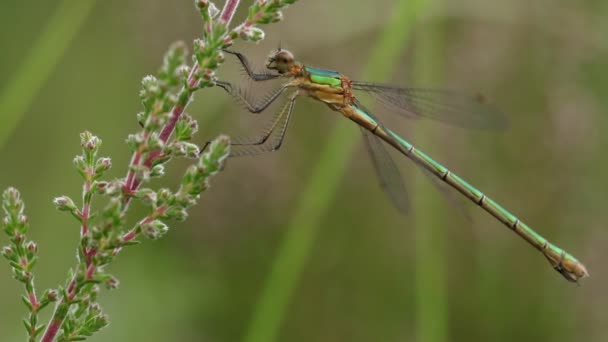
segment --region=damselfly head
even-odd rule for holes
[[[279,48],[278,50],[272,52],[269,56],[267,60],[266,67],[271,70],[276,70],[280,74],[284,74],[290,70],[294,62],[294,57],[292,53],[287,50]]]

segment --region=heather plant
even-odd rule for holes
[[[142,239],[158,239],[168,232],[170,221],[186,221],[190,207],[197,203],[201,195],[209,186],[210,178],[220,171],[230,152],[230,142],[227,136],[220,136],[202,148],[191,142],[199,127],[196,119],[184,112],[198,90],[216,85],[215,72],[224,60],[223,49],[230,47],[236,39],[255,42],[264,38],[264,31],[258,26],[282,20],[281,10],[296,0],[257,0],[252,4],[244,21],[231,29],[230,24],[240,0],[227,0],[221,11],[209,0],[196,0],[195,5],[201,16],[203,24],[201,37],[195,40],[191,55],[187,50],[186,44],[179,42],[170,47],[157,74],[144,77],[139,95],[143,110],[136,115],[141,128],[139,132],[129,135],[126,141],[132,156],[124,178],[109,180],[103,174],[112,167],[111,159],[101,155],[102,140],[90,132],[83,132],[80,136],[81,153],[74,158],[73,165],[83,180],[82,197],[79,202],[65,195],[54,198],[56,209],[69,213],[81,228],[76,264],[69,272],[63,286],[38,292],[34,283],[34,267],[38,259],[38,245],[27,237],[28,219],[24,211],[25,205],[18,190],[11,187],[3,192],[1,202],[4,215],[2,223],[10,243],[2,249],[2,255],[8,260],[14,278],[23,284],[25,291],[22,299],[29,313],[23,321],[29,341],[71,341],[84,340],[107,325],[109,320],[98,302],[101,288],[115,289],[120,281],[106,270],[124,248],[139,244]],[[152,178],[163,178],[165,165],[176,158],[188,158],[194,162],[184,172],[178,189],[146,187]],[[148,209],[146,214],[138,219],[130,216],[130,203],[136,200]],[[50,305],[55,305],[51,318],[46,324],[39,321],[39,313]],[[98,198],[95,203],[106,203],[98,208],[93,206],[93,198]],[[135,221],[133,225],[126,224]]]

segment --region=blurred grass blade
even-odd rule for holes
[[[422,341],[444,342],[448,340],[448,305],[446,283],[446,222],[444,206],[437,204],[432,195],[433,191],[429,191],[428,177],[417,172],[413,186],[414,195],[416,199],[413,210],[416,214],[415,225],[415,319],[415,341]],[[444,41],[441,23],[427,23],[424,30],[419,31],[416,38],[413,71],[416,84],[440,84],[443,71]],[[420,120],[416,127],[415,136],[418,146],[430,145],[433,141],[433,134],[426,129],[432,122]],[[427,10],[431,11],[440,8],[442,0],[428,1]]]
[[[301,197],[299,205],[291,221],[268,278],[252,317],[245,341],[250,342],[269,342],[277,339],[282,320],[304,266],[309,257],[311,248],[321,224],[321,219],[325,215],[336,192],[337,187],[360,135],[359,129],[346,120],[340,120],[333,131],[312,172],[312,176]],[[376,45],[372,47],[370,59],[361,79],[368,79],[376,81],[386,80],[391,74],[392,68],[398,60],[414,23],[423,10],[423,0],[415,1],[400,1],[391,12],[393,16],[389,18],[384,32]]]
[[[57,8],[22,61],[21,65],[15,68],[14,74],[0,91],[0,148],[2,147],[17,125],[59,61],[64,54],[70,43],[78,32],[95,4],[95,0],[64,0]]]

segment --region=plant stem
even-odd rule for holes
[[[222,11],[222,13],[220,17],[222,21],[226,23],[227,26],[231,21],[233,16],[236,11],[237,6],[238,7],[240,0],[227,0]]]
[[[162,128],[159,138],[164,144],[168,141],[172,134],[179,119],[192,98],[194,92],[198,86],[199,80],[197,76],[198,68],[196,61],[191,68],[187,81],[187,86],[183,87],[178,95],[178,102],[171,111],[171,115],[168,121]],[[58,300],[55,310],[42,338],[41,342],[53,342],[67,316],[71,302],[76,296],[81,287],[78,283],[76,274],[68,286],[66,293],[68,297],[66,302],[65,296]],[[137,178],[135,174],[134,167],[138,166],[141,162],[143,155],[141,151],[135,151],[131,160],[126,178],[126,182],[124,188],[125,193],[122,213],[125,213],[132,195],[138,188],[141,183]],[[228,0],[225,5],[220,16],[221,19],[228,27],[239,4],[239,0]],[[93,275],[95,271],[94,265],[90,263],[96,253],[96,249],[88,250],[82,245],[86,266],[86,275]],[[90,207],[90,203],[84,203],[82,212],[83,216],[83,223],[81,229],[81,239],[88,230],[87,224]],[[149,167],[161,153],[160,151],[152,151],[142,164]],[[135,232],[129,232],[129,238],[134,238],[136,234]],[[91,184],[88,184],[88,189],[90,190]],[[77,265],[76,270],[78,270],[80,265]],[[87,184],[85,184],[85,192],[87,188]]]
[[[89,175],[87,180],[85,182],[83,190],[83,206],[80,214],[82,222],[81,227],[81,232],[80,236],[82,242],[85,237],[88,233],[88,224],[90,213],[91,200],[91,196],[88,195],[91,189],[92,183],[91,179],[92,175]],[[91,253],[83,243],[81,246],[82,250],[82,255],[85,259],[86,265],[89,266],[91,262]]]
[[[40,307],[40,303],[36,295],[35,290],[33,276],[25,286],[28,297],[29,302],[31,306],[31,311],[29,317],[29,319],[31,326],[29,333],[28,331],[30,341],[34,341],[36,334],[36,328],[37,328],[36,324],[31,324],[33,322],[37,322],[38,318],[38,311]]]
[[[164,126],[159,137],[162,142],[166,143],[172,134],[179,119],[185,110],[192,98],[194,91],[198,85],[199,81],[197,75],[199,68],[196,62],[192,66],[187,80],[188,86],[183,88],[178,95],[178,102],[171,111],[171,115],[168,122]],[[137,190],[141,183],[136,177],[134,168],[140,164],[142,156],[141,151],[136,151],[131,161],[126,179],[124,190],[126,195],[124,199],[123,208],[124,213],[127,208],[133,193]],[[227,0],[220,16],[220,20],[224,22],[227,28],[230,23],[239,4],[240,0]],[[153,151],[146,159],[143,163],[143,166],[150,167],[156,158],[160,155],[160,151]]]
[[[64,320],[67,315],[69,307],[69,304],[65,302],[63,298],[57,303],[55,311],[49,323],[41,340],[41,342],[52,342],[58,333]],[[74,280],[71,282],[74,283]]]
[[[88,232],[88,222],[90,214],[91,198],[90,194],[92,183],[93,171],[89,169],[83,188],[83,204],[80,215],[82,221],[81,228],[81,254],[87,268],[85,279],[90,279],[95,271],[95,266],[92,262],[92,257],[96,254],[96,249],[87,250],[84,240]],[[41,340],[43,342],[52,342],[59,331],[68,312],[69,306],[65,300],[65,298],[61,298],[56,304],[56,308]],[[74,275],[68,286],[66,293],[70,302],[76,294],[77,287],[77,274]]]
[[[165,144],[169,139],[174,130],[177,123],[191,99],[195,89],[199,82],[196,75],[198,71],[198,65],[196,62],[192,67],[188,77],[188,87],[184,87],[180,92],[178,96],[178,102],[171,111],[171,115],[168,121],[162,129],[159,138]],[[136,191],[141,183],[141,181],[136,178],[133,169],[139,162],[142,156],[141,152],[136,151],[132,160],[127,177],[126,187],[125,191],[127,195],[124,200],[125,202],[123,212],[126,211],[129,202],[131,198],[131,194]],[[160,155],[160,151],[152,151],[143,164],[145,167],[150,167],[156,158]]]

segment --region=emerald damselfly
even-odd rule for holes
[[[468,97],[461,94],[443,90],[401,87],[365,82],[355,81],[338,72],[310,67],[296,61],[292,53],[281,48],[271,53],[266,62],[267,72],[255,73],[247,58],[241,53],[225,50],[225,52],[236,56],[250,79],[257,82],[279,79],[287,79],[285,83],[258,102],[252,101],[248,95],[228,82],[217,80],[216,84],[241,101],[250,113],[261,113],[285,93],[291,91],[286,103],[274,118],[263,134],[253,141],[236,143],[234,145],[257,147],[252,150],[245,150],[245,155],[278,150],[281,146],[298,97],[305,96],[323,102],[331,109],[342,114],[360,126],[365,142],[382,185],[396,208],[405,213],[408,207],[407,193],[395,163],[385,149],[383,143],[388,144],[411,160],[437,181],[441,181],[453,188],[497,219],[538,250],[545,256],[553,268],[568,280],[575,282],[589,275],[586,267],[573,256],[550,242],[506,209],[387,127],[359,102],[353,91],[361,91],[369,93],[389,108],[403,115],[413,117],[426,117],[458,126],[485,128],[495,128],[504,126],[506,122],[503,115],[488,104],[482,96]]]

